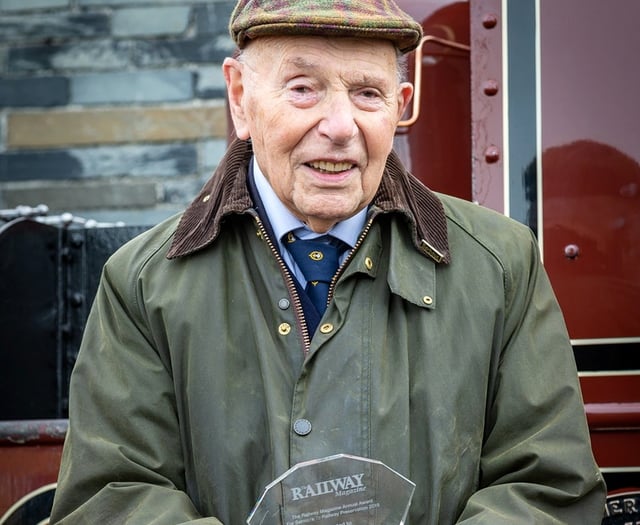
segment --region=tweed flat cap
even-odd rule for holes
[[[230,35],[241,50],[249,40],[264,36],[306,35],[343,36],[384,39],[389,40],[403,53],[409,52],[418,46],[422,38],[422,26],[398,7],[394,0],[239,0],[231,16],[229,27]]]

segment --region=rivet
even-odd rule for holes
[[[485,153],[485,158],[486,162],[491,164],[494,163],[498,162],[500,158],[500,152],[497,146],[490,146],[486,148]]]
[[[498,23],[498,19],[496,15],[492,13],[488,13],[490,14],[485,14],[482,19],[482,23],[485,28],[488,29],[492,29],[492,28],[496,27],[497,23]]]
[[[291,326],[290,324],[285,322],[286,323],[281,323],[278,328],[279,334],[284,336],[288,335],[291,331]]]
[[[570,244],[564,247],[564,256],[572,260],[578,257],[580,251],[579,246],[578,246],[574,244]]]
[[[486,80],[483,84],[483,92],[488,96],[494,96],[498,93],[499,89],[499,87],[498,82],[492,79],[488,80]]]
[[[365,260],[365,267],[368,269],[366,270],[371,270],[373,267],[373,261],[370,257],[366,257]]]
[[[62,335],[65,339],[69,339],[71,336],[73,331],[72,327],[69,323],[65,323],[60,327]]]
[[[205,196],[204,196],[202,200],[203,203],[205,203],[209,201],[211,197],[211,195],[209,194]]]
[[[68,263],[69,263],[74,260],[73,259],[73,255],[71,252],[70,248],[69,248],[65,246],[60,251],[61,256],[64,261]]]
[[[75,307],[79,307],[83,304],[84,300],[84,296],[82,293],[76,292],[71,294],[70,299],[71,305]]]
[[[74,248],[78,248],[82,246],[84,242],[82,235],[75,233],[71,235],[71,244]]]
[[[281,298],[278,302],[278,307],[283,310],[284,310],[288,309],[290,305],[290,301],[286,298]]]
[[[432,297],[427,295],[423,297],[423,301],[426,305],[430,305],[434,302],[433,301]]]
[[[334,327],[333,324],[329,323],[326,323],[320,326],[320,332],[324,334],[327,334],[333,331]]]

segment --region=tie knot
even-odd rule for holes
[[[298,265],[298,266],[308,282],[317,281],[330,282],[337,269],[339,264],[340,250],[331,240],[328,236],[324,236],[309,240],[298,239],[290,235],[287,239],[287,248]]]

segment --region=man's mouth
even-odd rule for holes
[[[314,169],[327,173],[340,173],[352,169],[355,165],[351,163],[347,162],[336,162],[336,163],[328,161],[314,161],[306,164]]]

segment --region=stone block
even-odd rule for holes
[[[0,107],[48,107],[64,105],[68,103],[69,97],[69,88],[68,79],[64,77],[42,77],[38,78],[25,78],[7,79],[0,78]]]
[[[202,146],[202,151],[201,158],[204,171],[207,172],[214,170],[218,165],[227,149],[227,143],[226,139],[207,140]]]
[[[112,108],[99,110],[91,109],[83,110],[10,112],[7,118],[6,140],[9,148],[53,148],[69,146],[130,143],[139,142],[157,142],[180,141],[217,138],[223,140],[226,136],[226,112],[223,100],[196,107],[143,107]]]
[[[119,9],[114,12],[112,19],[112,32],[115,37],[138,36],[178,35],[186,30],[189,22],[190,8],[179,6],[167,6],[169,7],[127,8]]]
[[[83,179],[91,178],[128,176],[145,177],[165,177],[196,174],[198,165],[195,145],[168,144],[166,145],[143,145],[62,150],[56,151],[30,151],[8,152],[0,154],[0,181],[13,181]]]
[[[183,177],[179,179],[171,179],[161,182],[161,202],[168,204],[181,204],[185,205],[193,200],[203,186],[203,183],[201,179],[197,177]]]
[[[218,36],[200,36],[192,38],[175,40],[133,39],[77,41],[60,44],[23,46],[14,46],[7,50],[7,72],[19,73],[48,70],[78,71],[83,70],[121,70],[151,67],[155,68],[181,65],[185,63],[196,64],[221,64],[224,58],[231,55],[236,47],[227,35]]]
[[[46,203],[50,210],[68,211],[72,209],[79,211],[96,208],[142,208],[151,207],[157,205],[158,184],[154,181],[119,179],[113,182],[95,181],[68,181],[39,183],[38,185],[28,184],[5,185],[2,189],[2,200],[7,207],[11,208],[28,203]],[[82,213],[82,217],[89,218]]]
[[[67,151],[57,151],[55,152],[7,152],[0,154],[0,182],[57,179],[76,179],[82,177],[82,167],[78,159],[71,153]]]
[[[152,226],[174,215],[179,212],[183,211],[185,205],[157,205],[153,207],[145,208],[93,208],[90,210],[80,210],[70,209],[67,205],[63,208],[55,209],[51,208],[53,213],[70,212],[74,215],[87,219],[91,219],[99,222],[114,223],[123,223],[127,225],[138,226]]]
[[[8,50],[7,68],[10,73],[17,73],[48,70],[63,70],[67,71],[82,70],[100,70],[125,69],[131,66],[132,45],[131,41],[100,39],[102,40],[80,41],[57,45],[48,45],[13,47]]]
[[[236,48],[228,35],[221,35],[216,37],[208,36],[198,36],[191,39],[184,39],[167,41],[160,40],[141,42],[137,43],[132,50],[132,61],[136,67],[161,67],[170,64],[179,64],[188,63],[201,64],[205,63],[214,64],[221,64],[224,58],[231,55]]]
[[[194,3],[194,0],[77,0],[80,7],[89,6],[117,6],[140,5],[153,5],[153,6],[165,4],[182,4],[189,5]],[[222,0],[206,0],[210,2],[219,2]]]
[[[224,98],[226,93],[226,86],[221,66],[215,66],[213,67],[207,67],[199,68],[196,73],[196,82],[195,93],[198,98],[205,99],[217,99]]]
[[[229,20],[236,3],[235,1],[224,0],[219,2],[209,3],[205,5],[199,5],[194,7],[194,16],[196,23],[197,34],[201,36],[208,35],[227,34]]]
[[[69,6],[69,0],[0,0],[0,11],[7,11],[30,10],[44,8],[64,8]]]
[[[102,73],[78,75],[71,78],[71,103],[84,104],[148,103],[155,102],[168,102],[183,101],[191,99],[193,95],[193,74],[187,70],[155,70],[153,71],[121,72]]]
[[[78,14],[35,14],[9,15],[0,17],[0,43],[8,43],[15,45],[24,42],[34,42],[49,43],[58,39],[79,38],[96,38],[110,35],[110,24],[109,15],[102,13],[80,13]]]

